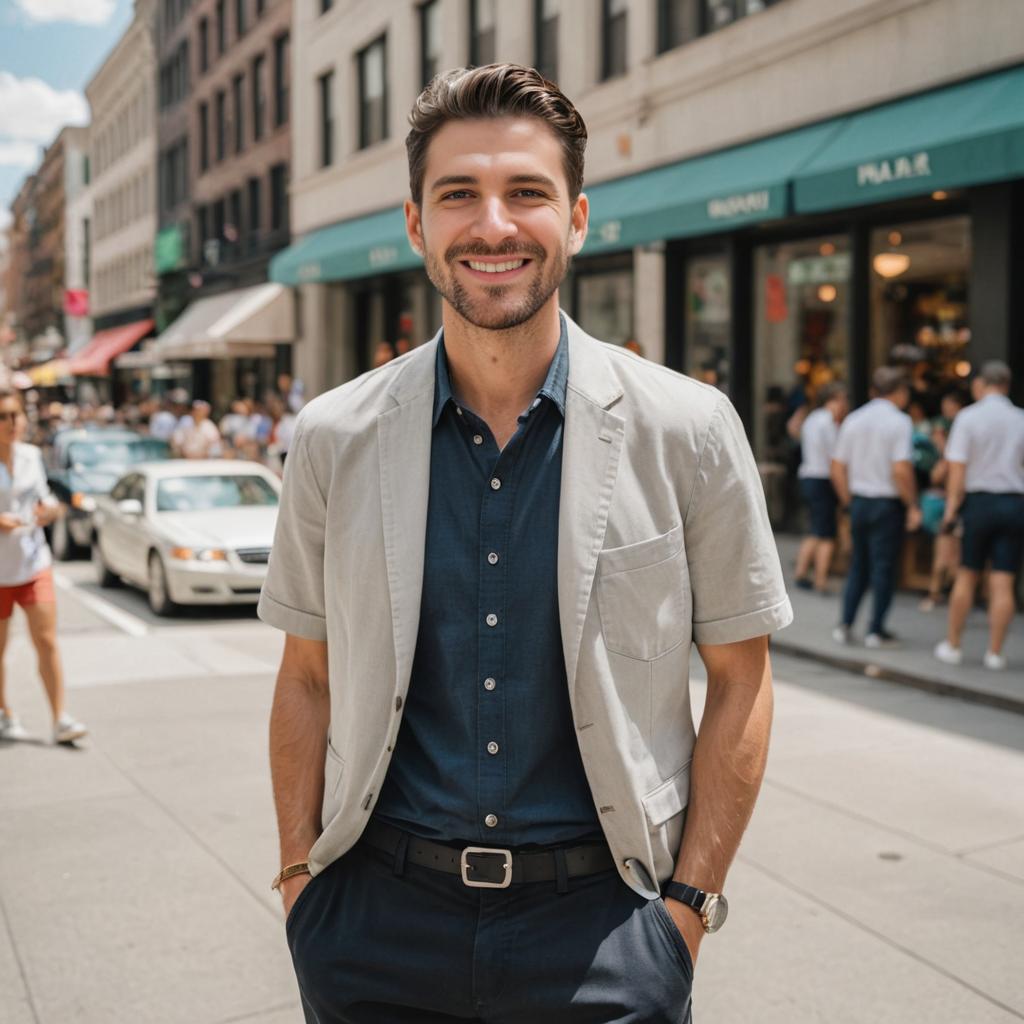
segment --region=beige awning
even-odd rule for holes
[[[152,352],[162,362],[176,359],[271,358],[275,355],[274,345],[294,342],[294,301],[291,289],[279,284],[269,283],[201,298],[190,305],[158,338]]]

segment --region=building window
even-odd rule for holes
[[[658,0],[657,52],[662,53],[691,41],[699,36],[702,30],[702,20],[701,13],[703,0]]]
[[[208,18],[204,17],[199,20],[199,62],[200,72],[204,74],[209,70],[209,25]]]
[[[320,109],[320,167],[328,167],[334,162],[334,134],[333,93],[334,72],[330,71],[318,77],[318,89]]]
[[[199,151],[200,171],[205,171],[209,168],[210,162],[209,137],[209,107],[207,102],[201,102],[199,106]]]
[[[253,115],[253,136],[255,142],[259,140],[264,136],[265,124],[266,94],[264,86],[265,62],[265,55],[259,54],[252,61],[252,93]]]
[[[729,254],[724,251],[693,256],[686,261],[685,276],[685,315],[684,326],[685,352],[684,373],[729,393],[732,344],[732,281]]]
[[[290,36],[286,33],[276,37],[274,44],[274,57],[275,61],[274,70],[274,121],[275,127],[279,127],[287,123],[289,119],[289,90],[290,70],[289,66]]]
[[[225,228],[225,238],[231,247],[235,248],[241,236],[242,222],[242,192],[239,188],[230,193],[229,199],[228,214],[229,221]]]
[[[251,235],[256,235],[261,229],[261,183],[260,178],[249,178],[247,183],[248,197],[249,231]]]
[[[200,247],[204,247],[209,237],[209,209],[207,205],[200,205],[197,209],[197,225],[198,239]]]
[[[534,6],[535,44],[534,66],[549,81],[556,82],[558,71],[558,33],[560,0],[535,0]]]
[[[482,66],[493,63],[496,58],[495,40],[496,0],[470,0],[469,9],[469,23],[470,45],[469,64],[473,66]]]
[[[91,262],[91,241],[90,237],[91,225],[90,219],[87,217],[82,220],[82,254],[83,280],[87,291],[90,286]]]
[[[741,18],[757,13],[774,4],[778,0],[702,0],[701,22],[700,29],[702,34],[710,33],[722,28]]]
[[[333,6],[333,0],[319,0],[320,4],[320,13],[323,14],[329,11]]]
[[[602,79],[605,80],[625,74],[627,67],[627,34],[628,0],[602,0]]]
[[[440,70],[441,48],[440,0],[430,0],[420,6],[420,35],[421,43],[420,62],[421,84],[425,87]]]
[[[216,27],[218,55],[221,56],[226,52],[227,46],[227,29],[226,0],[218,0],[216,8]]]
[[[256,0],[256,17],[259,18],[265,13],[266,7],[266,0]]]
[[[244,145],[244,75],[238,74],[232,79],[232,85],[234,116],[234,145],[235,153],[242,153]]]
[[[359,148],[366,148],[386,138],[387,134],[386,44],[386,37],[381,37],[358,54],[359,102]]]
[[[226,137],[227,133],[226,116],[226,93],[222,90],[217,92],[215,99],[215,131],[216,135],[215,148],[215,158],[218,162],[224,160],[226,153]]]
[[[270,183],[271,215],[270,227],[272,232],[284,231],[287,227],[287,165],[279,164],[272,167],[270,171]]]
[[[235,0],[235,9],[237,38],[241,38],[247,31],[246,6],[246,0]]]

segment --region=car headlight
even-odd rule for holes
[[[76,492],[72,494],[70,503],[73,508],[87,512],[95,511],[96,505],[94,498],[81,492]]]
[[[172,547],[170,551],[171,557],[178,560],[206,562],[227,561],[227,552],[221,549],[196,549],[185,547]]]

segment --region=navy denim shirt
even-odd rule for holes
[[[578,748],[569,702],[557,603],[557,551],[563,427],[568,370],[568,343],[564,319],[560,342],[545,381],[506,447],[500,451],[488,426],[453,396],[442,338],[438,347],[423,591],[418,638],[409,691],[394,755],[376,809],[376,815],[419,836],[444,841],[465,840],[500,846],[559,843],[602,834]]]

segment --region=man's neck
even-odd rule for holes
[[[466,321],[445,302],[443,314],[445,352],[456,397],[486,421],[502,445],[501,435],[514,433],[514,423],[541,387],[558,346],[561,328],[556,294],[530,321],[509,330],[499,331],[478,328]]]
[[[13,459],[14,442],[7,444],[0,443],[0,462],[8,463]]]

